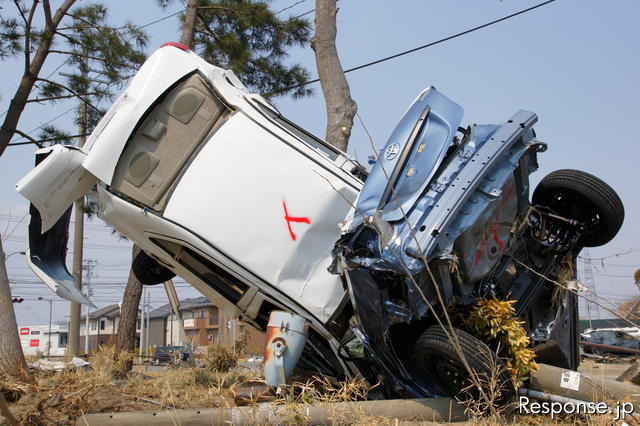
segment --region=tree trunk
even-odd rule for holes
[[[5,256],[0,238],[0,325],[3,329],[0,333],[0,371],[12,375],[17,375],[26,371],[26,364],[20,341],[19,335],[9,284],[5,261]]]
[[[181,41],[181,43],[191,49],[193,46],[193,41],[196,23],[199,0],[188,0],[184,22],[183,31]]]
[[[343,151],[346,151],[353,125],[353,119],[357,110],[357,105],[351,97],[348,83],[340,63],[335,43],[337,31],[336,24],[336,17],[338,10],[335,0],[316,0],[315,29],[315,34],[311,41],[311,45],[315,53],[316,64],[325,100],[327,112],[327,120],[326,141]]]
[[[122,302],[120,315],[120,319],[117,331],[116,346],[115,352],[117,357],[121,353],[134,351],[135,345],[136,328],[138,316],[138,311],[143,288],[143,284],[139,282],[131,270],[129,275]],[[140,248],[134,244],[132,250],[132,261],[140,251]]]
[[[2,125],[0,127],[0,156],[1,156],[15,133],[21,115],[26,105],[29,96],[37,79],[47,57],[54,37],[55,32],[59,24],[76,0],[66,0],[58,9],[50,22],[48,22],[42,35],[39,40],[39,44],[33,58],[29,59],[19,86],[10,102],[9,108]]]

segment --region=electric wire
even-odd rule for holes
[[[446,37],[417,47],[410,49],[376,60],[344,70],[345,74],[375,65],[427,48],[437,45],[442,43],[471,33],[507,20],[526,13],[547,5],[556,1],[557,0],[549,0],[489,22]],[[321,81],[317,78],[312,80],[285,88],[269,93],[271,95],[312,84]]]

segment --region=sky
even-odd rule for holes
[[[533,186],[553,169],[572,168],[588,171],[609,183],[623,199],[626,212],[625,222],[617,237],[610,243],[581,254],[592,259],[594,285],[605,303],[616,303],[640,294],[631,277],[640,264],[640,203],[636,175],[640,171],[638,137],[633,131],[640,112],[640,86],[637,81],[640,58],[638,54],[640,3],[636,0],[558,0],[531,12],[429,48],[347,74],[352,96],[358,105],[358,113],[348,152],[364,164],[373,151],[365,127],[376,149],[382,146],[407,107],[425,87],[432,85],[465,108],[464,124],[503,123],[520,109],[536,112],[540,121],[534,126],[539,139],[549,145],[548,151],[539,155],[540,170],[531,176]],[[520,0],[339,0],[337,47],[343,67],[348,69],[455,34],[539,3]],[[29,299],[15,306],[20,325],[46,324],[50,305],[36,298],[53,299],[53,320],[66,320],[70,305],[55,296],[29,272],[22,254],[10,254],[24,250],[28,218],[26,201],[13,189],[16,182],[32,168],[34,147],[30,146],[10,147],[0,159],[0,226],[14,295]],[[85,230],[85,258],[98,261],[92,279],[96,303],[99,307],[120,301],[130,262],[130,243],[118,239],[99,219],[92,219]],[[273,101],[284,115],[322,138],[326,124],[325,103],[318,83],[312,85],[316,95],[301,99],[277,98]],[[127,19],[141,26],[179,11],[179,1],[162,10],[153,0],[109,0],[110,22],[120,24]],[[19,129],[37,135],[37,127],[50,120],[72,131],[73,103],[63,102],[55,105],[29,107],[20,121]],[[23,69],[19,58],[0,62],[0,114],[6,110]],[[165,42],[179,40],[179,16],[145,27],[150,36],[149,53]],[[314,0],[272,0],[271,9],[281,12],[282,17],[299,15],[314,9]],[[304,65],[314,78],[317,74],[312,50],[308,47],[291,49],[289,61]],[[152,308],[167,302],[161,287],[150,289]],[[181,298],[198,295],[185,283],[177,283]],[[48,75],[62,62],[53,56],[43,69]],[[11,2],[0,2],[3,14],[13,11]],[[610,317],[601,307],[593,316]],[[585,267],[582,260],[577,264],[581,275]],[[313,13],[306,15],[313,22]]]

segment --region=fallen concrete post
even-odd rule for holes
[[[224,424],[240,425],[304,423],[314,425],[340,423],[350,423],[359,416],[370,416],[396,418],[400,420],[415,420],[443,422],[465,420],[464,407],[451,398],[430,398],[425,399],[391,400],[327,403],[313,405],[289,404],[285,405],[263,404],[243,407],[169,410],[163,411],[142,411],[87,414],[76,420],[76,425],[88,425],[95,426],[112,425],[171,426],[178,424],[185,426]]]
[[[538,391],[576,399],[597,402],[625,401],[632,402],[640,408],[640,387],[635,385],[620,382],[608,379],[588,375],[544,364],[539,364],[539,369],[530,376],[529,388]]]

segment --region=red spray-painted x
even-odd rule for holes
[[[293,241],[295,241],[297,237],[295,233],[293,231],[291,226],[291,222],[311,224],[310,218],[306,217],[295,217],[289,216],[289,215],[286,202],[283,199],[283,206],[285,214],[285,216],[284,217],[287,223],[288,229],[291,237]]]

